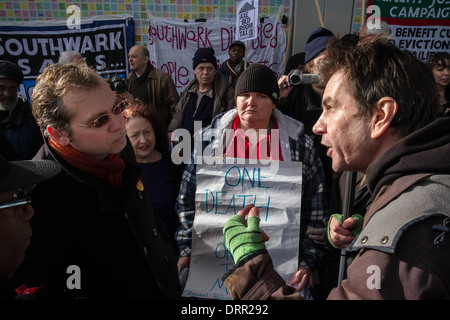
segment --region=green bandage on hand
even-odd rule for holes
[[[358,236],[361,231],[363,223],[364,218],[359,214],[355,214],[351,216],[355,219],[355,224],[350,230],[354,236]],[[333,217],[338,220],[338,222],[342,225],[344,220],[343,219],[343,215],[341,214],[332,214],[329,219],[327,231],[328,237],[328,239],[331,245],[335,248],[337,248],[333,243],[331,239],[330,232],[330,224],[332,220]]]
[[[245,224],[245,219],[239,215],[235,215],[227,221],[223,229],[223,232],[226,246],[232,255],[236,264],[245,257],[257,251],[266,249],[259,226],[260,218],[256,216],[249,217],[247,221],[247,227]]]

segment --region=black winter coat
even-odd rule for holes
[[[121,190],[115,189],[105,182],[70,165],[59,157],[46,143],[34,158],[54,158],[61,164],[64,170],[56,177],[36,187],[32,195],[32,205],[36,212],[31,221],[33,234],[27,256],[18,273],[19,280],[24,280],[28,287],[45,285],[39,297],[51,299],[178,299],[180,294],[176,263],[176,257],[162,223],[152,211],[145,190],[140,191],[137,187],[141,170],[136,164],[133,150],[129,142],[121,154],[127,166],[123,173],[123,185]]]
[[[19,95],[18,103],[12,112],[0,111],[0,129],[11,143],[14,149],[17,154],[16,159],[19,160],[28,160],[32,158],[41,147],[43,144],[43,140],[38,126],[32,112],[30,103]]]

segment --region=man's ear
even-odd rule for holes
[[[68,136],[65,131],[59,130],[51,127],[47,127],[47,130],[50,135],[60,144],[64,146],[65,146],[69,145],[70,141],[69,137]]]
[[[378,101],[376,105],[376,109],[372,117],[371,126],[372,124],[372,130],[371,137],[374,139],[381,137],[386,131],[389,127],[390,124],[393,120],[397,112],[398,108],[397,102],[393,98],[389,97],[383,97]]]

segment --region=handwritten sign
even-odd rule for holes
[[[278,162],[275,167],[268,164],[239,164],[231,163],[227,160],[217,166],[208,164],[214,161],[205,161],[197,167],[196,211],[193,228],[192,250],[189,274],[183,296],[213,299],[228,300],[232,298],[221,280],[222,275],[234,266],[233,258],[225,246],[222,231],[223,227],[228,219],[236,214],[245,206],[252,203],[259,208],[261,222],[260,227],[269,235],[270,239],[265,245],[274,262],[275,269],[288,283],[298,267],[300,217],[302,181],[302,168],[300,162]]]
[[[252,40],[257,38],[258,9],[258,1],[239,1],[235,3],[237,12],[236,17],[236,39],[241,41],[245,41]]]
[[[154,18],[150,21],[148,46],[151,63],[169,74],[173,79],[178,91],[182,92],[195,76],[192,67],[192,59],[197,49],[201,47],[211,47],[215,50],[218,66],[229,58],[228,52],[230,44],[236,39],[236,19],[221,19],[217,21],[212,20],[204,22],[185,22],[179,19],[170,19]],[[257,22],[256,38],[248,42],[247,59],[248,63],[257,63],[270,67],[280,78],[284,71],[284,62],[287,42],[285,31],[279,17],[269,16],[261,23]]]

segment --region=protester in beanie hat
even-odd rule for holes
[[[238,79],[235,89],[235,98],[242,93],[247,92],[257,92],[265,94],[271,98],[276,105],[278,103],[279,95],[279,89],[277,79],[275,73],[269,68],[264,65],[260,64],[253,64],[244,71]]]
[[[306,64],[321,52],[325,50],[328,42],[330,38],[334,36],[334,35],[330,30],[320,27],[312,32],[308,37],[304,45],[305,49],[305,59],[304,63]]]
[[[236,46],[240,46],[244,51],[245,53],[246,48],[245,44],[241,41],[237,40],[235,41],[234,41],[230,44],[229,49],[229,51],[232,47]]]
[[[206,62],[212,63],[214,66],[216,70],[217,68],[217,59],[215,56],[215,52],[213,48],[209,47],[207,48],[199,48],[196,52],[193,58],[193,70],[194,68],[194,71],[198,64]]]

